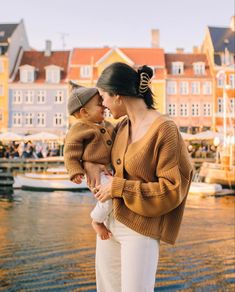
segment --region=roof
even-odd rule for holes
[[[231,28],[227,27],[209,27],[208,26],[211,37],[215,53],[222,52],[224,52],[226,46],[230,53],[235,53],[235,33]],[[227,42],[225,41],[226,39],[227,41]]]
[[[130,59],[137,65],[142,65],[144,64],[154,66],[165,66],[164,55],[164,50],[157,48],[118,48],[119,52],[120,51]],[[115,49],[107,47],[103,48],[75,48],[72,53],[71,64],[74,65],[88,65],[92,63],[94,64],[98,62],[102,57],[110,51]]]
[[[37,70],[37,76],[36,81],[37,83],[41,83],[45,82],[45,67],[47,66],[54,65],[58,66],[62,68],[61,77],[61,81],[64,81],[67,77],[68,64],[69,62],[70,51],[52,51],[51,55],[50,56],[46,56],[44,55],[44,51],[25,51],[23,54],[21,61],[19,66],[28,65],[35,67]],[[15,82],[20,80],[19,79],[19,69],[14,80]]]
[[[80,75],[79,70],[80,72],[79,66],[88,65],[93,65],[96,67],[104,61],[113,51],[120,55],[124,61],[128,61],[133,65],[138,66],[146,64],[150,66],[157,67],[156,72],[156,79],[163,79],[164,77],[165,60],[164,55],[164,50],[159,48],[112,48],[106,47],[104,48],[75,48],[72,53],[71,60],[71,65],[69,74],[69,78],[76,80]],[[95,69],[93,77],[96,78],[98,77]]]
[[[207,77],[205,78],[211,77],[208,61],[206,55],[207,54],[179,53],[177,54],[165,54],[165,60],[166,64],[167,74],[173,76],[177,76],[177,78],[186,78],[184,77],[193,78],[200,78]],[[184,74],[180,75],[172,75],[171,72],[172,66],[172,62],[183,62],[184,64]],[[205,75],[195,75],[193,69],[193,63],[197,63],[195,62],[204,62],[205,64]]]
[[[11,36],[18,25],[19,24],[0,24],[0,43],[8,43],[8,38],[11,37]]]

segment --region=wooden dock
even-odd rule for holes
[[[5,173],[6,171],[11,173],[14,175],[18,173],[31,172],[41,172],[45,170],[50,167],[58,167],[64,165],[64,157],[60,156],[56,157],[52,157],[36,159],[9,159],[1,158],[0,161],[0,169],[3,169]]]

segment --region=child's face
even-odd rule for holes
[[[88,114],[88,120],[95,123],[99,123],[103,121],[104,119],[104,112],[105,108],[102,104],[102,99],[100,95],[98,94],[96,94],[84,107],[86,110]]]

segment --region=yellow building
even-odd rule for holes
[[[9,69],[9,65],[8,58],[4,55],[0,55],[0,132],[1,132],[8,128],[8,81]]]
[[[155,96],[155,101],[157,109],[162,113],[166,113],[165,96],[165,65],[164,50],[159,48],[110,48],[106,47],[104,48],[76,48],[73,50],[71,60],[69,72],[69,79],[81,85],[88,86],[95,86],[98,78],[103,70],[109,65],[115,62],[123,62],[135,68],[144,65],[148,65],[153,69],[154,73],[151,84],[152,90]]]

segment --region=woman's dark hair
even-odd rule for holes
[[[139,67],[137,71],[128,65],[121,62],[117,62],[110,65],[105,69],[103,71],[97,82],[97,87],[107,92],[112,96],[117,94],[125,96],[131,96],[135,97],[142,98],[149,109],[154,109],[153,94],[149,86],[149,82],[153,75],[153,70],[149,67],[145,65],[141,67]]]

